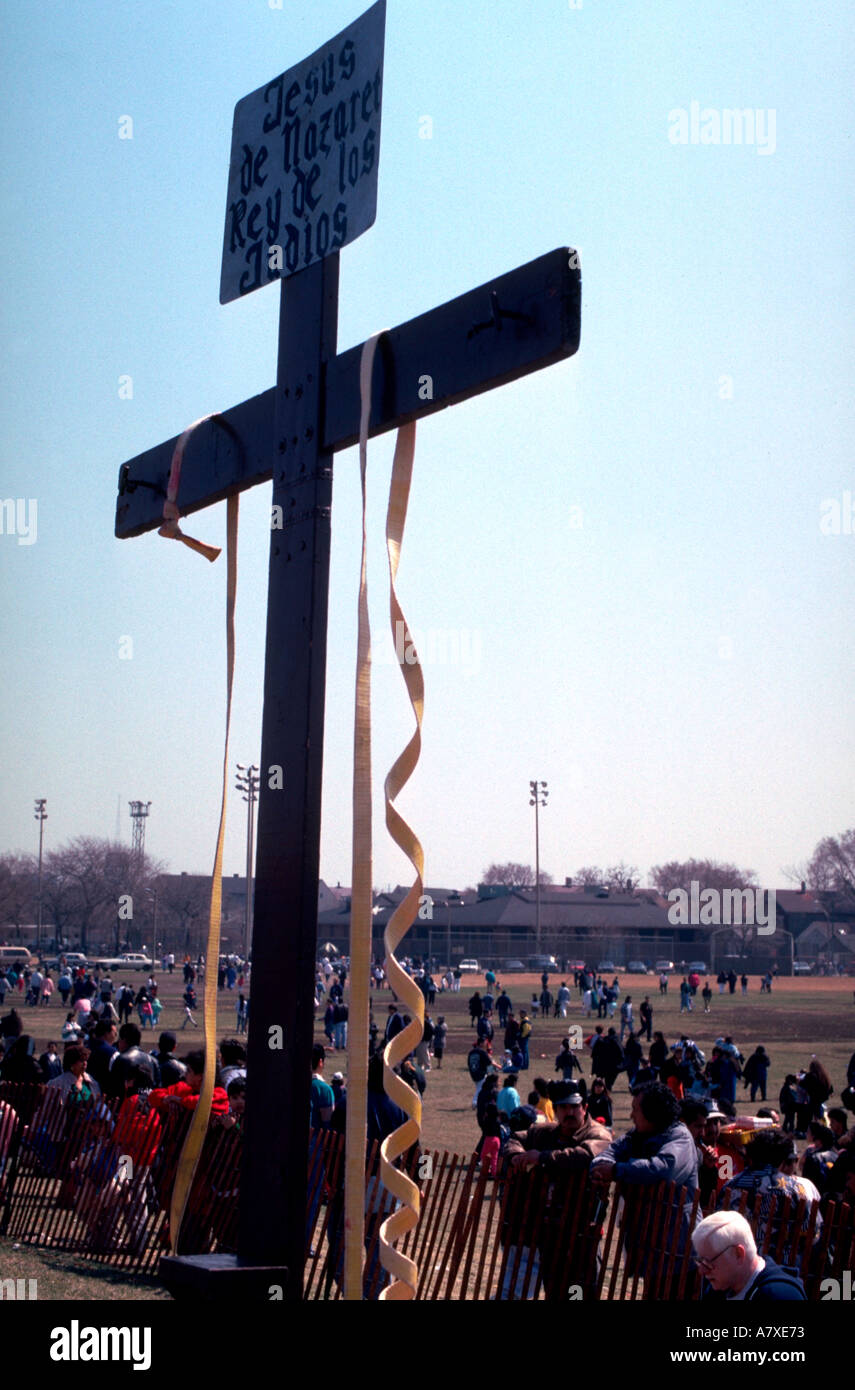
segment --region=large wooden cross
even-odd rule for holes
[[[282,280],[276,386],[199,426],[185,447],[178,502],[184,516],[257,484],[273,480],[252,966],[252,1003],[248,1039],[248,1085],[237,1265],[246,1271],[287,1270],[284,1298],[300,1299],[305,1250],[313,1000],[316,957],[326,648],[333,454],[358,442],[360,346],[336,353],[339,264],[337,251]],[[380,341],[373,383],[370,434],[375,436],[575,354],[580,336],[580,273],[575,253],[561,247],[391,330]],[[127,462],[120,470],[115,535],[125,539],[160,527],[175,437]],[[269,786],[268,768],[285,768],[284,788]],[[285,1030],[281,1050],[267,1045],[274,1024]]]

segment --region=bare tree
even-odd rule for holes
[[[744,869],[729,863],[707,859],[699,860],[691,859],[685,862],[673,861],[650,869],[649,880],[664,897],[673,889],[681,889],[690,894],[692,882],[697,882],[701,891],[708,888],[720,891],[727,889],[742,889],[757,886],[756,875],[752,870]]]
[[[807,884],[809,877],[809,860],[803,860],[782,868],[781,872],[784,878],[789,882],[799,885],[803,883]]]
[[[188,874],[176,875],[163,875],[159,881],[159,902],[166,916],[167,927],[162,928],[163,936],[169,929],[177,935],[180,950],[190,951],[193,939],[201,924],[207,922],[210,907],[211,881],[209,877]]]
[[[140,860],[128,846],[83,835],[50,853],[45,858],[43,904],[53,920],[58,935],[69,940],[73,931],[78,937],[81,951],[86,952],[90,946],[90,938],[97,938],[94,944],[113,939],[114,948],[119,951],[123,942],[133,944],[134,917],[140,906],[140,896],[160,867],[146,858]]]
[[[838,836],[826,836],[817,845],[809,860],[789,867],[783,871],[789,880],[805,885],[815,897],[815,903],[825,919],[829,938],[822,950],[833,957],[836,942],[834,916],[836,907],[835,897],[855,898],[855,829],[848,829]]]
[[[33,923],[36,917],[37,871],[34,855],[7,853],[0,857],[0,923],[11,925],[17,929],[23,925]]]
[[[840,836],[825,837],[817,845],[807,867],[807,883],[814,892],[838,892],[855,897],[855,828],[843,832]]]
[[[480,882],[487,885],[501,884],[511,887],[529,887],[535,885],[535,871],[531,866],[512,862],[501,864],[491,864],[485,871]],[[541,868],[540,875],[540,881],[542,885],[552,884],[553,880],[549,873]]]
[[[74,928],[76,907],[73,882],[65,872],[61,863],[51,865],[49,855],[45,857],[42,888],[43,922],[52,924],[53,933],[58,945],[71,941],[71,934]]]
[[[88,947],[88,936],[96,915],[105,905],[107,898],[102,872],[103,857],[96,848],[99,842],[87,837],[79,837],[67,846],[50,851],[45,857],[44,867],[45,901],[52,910],[58,899],[66,922],[65,933],[70,936],[71,930],[77,934],[81,951],[85,953]]]
[[[140,857],[127,845],[110,842],[104,852],[104,877],[108,895],[109,908],[104,926],[107,932],[113,931],[117,953],[122,947],[122,942],[132,949],[139,950],[145,944],[143,938],[152,922],[153,912],[152,893],[157,877],[163,870],[163,864],[146,856]],[[149,948],[153,954],[156,949],[156,942],[152,939]]]
[[[604,883],[604,874],[602,869],[597,866],[584,866],[577,870],[572,879],[573,886],[581,888],[599,886]]]
[[[602,882],[613,891],[620,892],[633,892],[641,882],[641,876],[636,866],[631,866],[622,861],[617,864],[607,868]]]

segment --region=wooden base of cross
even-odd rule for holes
[[[185,447],[178,504],[183,516],[271,478],[273,485],[252,966],[252,1001],[248,1039],[247,1099],[237,1259],[213,1272],[209,1257],[183,1262],[179,1282],[215,1288],[230,1268],[254,1282],[260,1270],[289,1271],[284,1300],[300,1300],[305,1255],[311,1059],[317,930],[321,794],[333,453],[358,441],[360,346],[336,354],[339,258],[335,253],[281,283],[277,386],[199,426]],[[373,385],[370,435],[381,433],[571,356],[579,346],[581,287],[577,255],[562,247],[389,331],[379,345]],[[125,463],[120,471],[115,535],[133,537],[160,526],[175,438]],[[166,1282],[177,1273],[173,1261],[163,1264]],[[281,1029],[281,1047],[269,1045],[275,1029]]]
[[[232,1254],[211,1254],[194,1256],[167,1256],[160,1259],[159,1278],[175,1300],[206,1301],[248,1301],[257,1304],[261,1302],[280,1301],[290,1282],[288,1270],[282,1267],[270,1266],[255,1266],[249,1263],[240,1263],[237,1256]]]

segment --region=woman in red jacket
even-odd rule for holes
[[[161,1115],[165,1127],[161,1158],[155,1174],[155,1184],[159,1201],[164,1210],[168,1211],[178,1163],[191,1112],[195,1110],[201,1093],[205,1063],[205,1053],[202,1049],[192,1052],[182,1059],[187,1069],[185,1077],[173,1086],[151,1090],[148,1098],[150,1107]],[[181,1239],[185,1253],[198,1253],[209,1248],[212,1203],[216,1204],[216,1196],[211,1185],[208,1167],[224,1136],[220,1127],[210,1125],[191,1192],[188,1199]],[[216,1069],[210,1119],[217,1120],[228,1115],[229,1108],[227,1092],[220,1083],[219,1069]],[[168,1232],[168,1221],[163,1234]]]
[[[173,1106],[178,1110],[195,1111],[201,1092],[205,1062],[204,1050],[196,1050],[183,1059],[187,1069],[185,1078],[170,1087],[151,1090],[148,1098],[150,1107],[161,1114],[165,1113],[167,1108]],[[215,1084],[211,1110],[211,1116],[227,1115],[229,1110],[227,1093],[221,1085]],[[215,1074],[215,1083],[219,1080],[218,1074]]]
[[[148,1071],[141,1066],[131,1066],[123,1077],[124,1095],[109,1142],[109,1153],[105,1153],[102,1162],[87,1174],[94,1192],[84,1192],[78,1202],[78,1214],[88,1223],[88,1248],[99,1253],[111,1252],[118,1246],[120,1220],[124,1222],[126,1230],[125,1248],[135,1254],[139,1254],[146,1245],[150,1206],[154,1195],[151,1172],[161,1137],[162,1127],[159,1115],[148,1107],[145,1091],[150,1079]]]

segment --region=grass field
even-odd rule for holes
[[[759,1044],[764,1044],[771,1060],[767,1103],[775,1106],[785,1073],[805,1067],[815,1053],[828,1071],[836,1090],[832,1103],[840,1104],[840,1091],[846,1084],[846,1068],[855,1047],[855,1006],[852,979],[795,978],[776,981],[771,995],[761,994],[759,977],[750,978],[748,995],[719,995],[715,983],[710,1015],[705,1015],[699,994],[692,1014],[679,1014],[678,978],[664,997],[659,995],[657,977],[622,976],[621,1002],[627,993],[632,996],[636,1020],[641,999],[648,994],[653,1008],[653,1028],[662,1030],[669,1045],[684,1032],[698,1043],[709,1059],[715,1038],[728,1033],[746,1057]],[[479,1134],[471,1101],[474,1089],[465,1064],[474,1034],[468,1015],[468,1001],[475,989],[484,990],[484,976],[464,975],[460,993],[438,995],[432,1018],[444,1015],[450,1030],[442,1070],[431,1069],[423,1104],[423,1142],[429,1147],[464,1152],[472,1149]],[[597,1020],[585,1018],[575,990],[567,1020],[535,1019],[529,1047],[531,1065],[517,1086],[522,1098],[525,1080],[539,1075],[555,1079],[554,1062],[568,1024],[581,1024],[587,1037]],[[540,976],[513,975],[502,981],[516,1007],[525,1007],[534,992],[540,993]],[[625,1073],[616,1081],[614,1116],[618,1133],[629,1127],[630,1098]],[[381,1027],[390,995],[384,990],[375,999],[377,1023]],[[739,1083],[736,1109],[741,1115],[755,1111]],[[346,1070],[343,1057],[331,1055],[326,1071]],[[586,1079],[590,1081],[590,1060],[580,1054]],[[550,987],[554,995],[561,977],[552,977]]]
[[[666,996],[660,996],[656,977],[624,976],[620,998],[631,993],[636,1015],[645,992],[653,1005],[653,1028],[662,1030],[670,1044],[686,1031],[709,1056],[715,1037],[729,1033],[745,1056],[761,1042],[771,1057],[767,1104],[775,1105],[785,1073],[805,1067],[814,1053],[824,1063],[836,1090],[831,1102],[838,1103],[849,1060],[855,1047],[855,1005],[852,979],[796,978],[776,981],[772,995],[759,994],[759,978],[751,977],[748,996],[714,993],[710,1015],[705,1015],[699,995],[692,1014],[680,1016],[675,982]],[[469,1022],[468,1001],[475,989],[484,990],[484,976],[464,976],[460,994],[438,994],[432,1017],[444,1014],[450,1030],[442,1069],[431,1068],[423,1104],[423,1145],[464,1154],[471,1152],[478,1136],[466,1059],[474,1034]],[[100,1272],[69,1257],[28,1250],[13,1251],[10,1242],[0,1242],[2,1267],[11,1277],[38,1277],[40,1298],[98,1299],[166,1297],[152,1281],[123,1279],[120,1274]],[[535,1020],[530,1045],[531,1071],[522,1075],[518,1089],[523,1093],[526,1077],[555,1077],[554,1060],[568,1024],[580,1023],[587,1035],[597,1020],[586,1020],[575,990],[568,1020]],[[158,977],[164,1006],[159,1027],[178,1030],[178,1056],[201,1044],[202,1029],[180,1029],[183,1016],[181,975]],[[14,1002],[41,1052],[49,1039],[58,1040],[65,1013],[56,995],[48,1008],[24,1008],[7,996],[6,1009]],[[503,981],[516,1008],[523,1007],[540,988],[539,975],[513,975]],[[234,1035],[236,991],[219,994],[218,1037]],[[615,1088],[615,1129],[618,1134],[629,1128],[629,1095],[624,1074]],[[371,993],[376,1020],[382,1030],[391,993]],[[328,1080],[337,1069],[347,1074],[345,1054],[330,1052],[326,1066]],[[754,1112],[740,1085],[737,1096],[738,1114]],[[158,1033],[145,1033],[144,1046],[153,1047]],[[316,1019],[315,1038],[323,1040],[321,1021]],[[590,1064],[584,1059],[585,1076],[590,1080]],[[549,981],[554,994],[561,977]]]
[[[638,1018],[638,1006],[647,992],[653,1007],[653,1029],[661,1029],[670,1045],[684,1032],[692,1036],[709,1058],[715,1037],[730,1033],[745,1056],[762,1042],[771,1058],[767,1103],[775,1105],[785,1073],[805,1067],[814,1053],[822,1061],[834,1082],[836,1103],[845,1084],[846,1068],[855,1046],[855,1006],[852,979],[794,977],[776,981],[772,995],[761,994],[757,977],[750,978],[748,995],[719,995],[715,983],[710,1015],[705,1015],[699,994],[692,1014],[680,1016],[677,982],[661,997],[656,978],[627,975],[621,978],[621,1000],[629,992]],[[431,1068],[423,1106],[423,1142],[429,1147],[465,1152],[473,1147],[479,1134],[471,1104],[473,1088],[465,1065],[474,1034],[468,1015],[468,1000],[475,989],[485,990],[483,975],[464,975],[460,992],[438,994],[432,1017],[444,1014],[450,1030],[442,1069]],[[554,1060],[568,1024],[581,1023],[587,1036],[597,1019],[586,1020],[576,990],[567,1020],[535,1019],[530,1047],[531,1067],[527,1077],[555,1078]],[[164,1006],[158,1030],[144,1033],[144,1047],[154,1047],[159,1029],[170,1028],[178,1033],[178,1056],[201,1044],[202,1029],[183,1028],[182,977],[177,970],[173,976],[157,977]],[[34,1034],[39,1054],[49,1039],[58,1040],[65,1013],[56,994],[48,1008],[19,1007],[25,1030]],[[503,981],[516,1008],[526,1007],[533,993],[540,991],[540,975],[521,973]],[[219,992],[218,1038],[236,1034],[236,990]],[[630,1099],[625,1075],[618,1077],[615,1095],[615,1125],[620,1130],[628,1127]],[[387,989],[371,993],[376,1022],[382,1031],[391,994]],[[345,1054],[330,1052],[326,1065],[327,1079],[337,1070],[347,1073]],[[737,1095],[738,1113],[750,1113],[752,1108],[740,1084]],[[315,1022],[315,1038],[324,1041],[320,1015]],[[581,1055],[586,1077],[590,1079],[589,1060]],[[556,975],[549,982],[554,994],[560,979]],[[136,974],[131,983],[140,984],[144,977]],[[524,1072],[518,1088],[522,1094],[526,1076]],[[201,1009],[195,1014],[201,1025]]]

